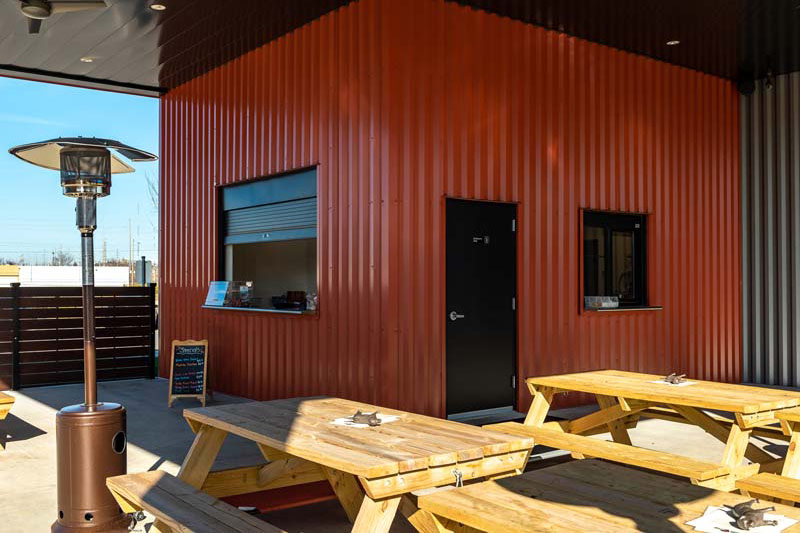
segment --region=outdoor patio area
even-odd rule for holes
[[[32,532],[49,531],[57,513],[55,430],[56,412],[63,406],[79,403],[83,400],[83,385],[66,385],[53,387],[32,388],[10,393],[16,398],[13,410],[4,421],[0,421],[0,441],[6,444],[5,452],[0,451],[0,512],[3,532]],[[98,398],[121,403],[126,407],[128,420],[128,473],[157,469],[176,474],[194,436],[182,415],[183,407],[196,407],[200,404],[194,400],[176,401],[170,410],[166,405],[168,380],[148,379],[99,383]],[[352,527],[335,499],[302,507],[268,513],[269,521],[289,531],[318,532],[347,532]],[[263,458],[254,444],[230,435],[223,446],[214,468],[229,468],[261,462]],[[208,406],[248,401],[240,398],[216,394]],[[148,521],[139,524],[135,531],[147,531],[153,518],[148,516]],[[413,531],[408,524],[395,524],[395,531]]]
[[[0,454],[0,514],[3,518],[5,531],[47,531],[54,520],[56,512],[55,415],[59,407],[81,402],[83,389],[79,384],[54,387],[31,388],[11,393],[16,399],[12,412],[5,421],[0,422],[0,438],[6,442],[6,450]],[[198,407],[198,402],[191,400],[179,401],[169,410],[166,405],[167,379],[149,379],[100,383],[99,398],[123,403],[128,413],[128,472],[133,473],[159,469],[175,475],[193,440],[193,434],[182,415],[183,408]],[[701,460],[716,461],[724,451],[725,445],[708,436],[704,431],[696,426],[652,419],[646,419],[630,432],[634,445],[687,456]],[[320,532],[348,531],[352,527],[338,502],[332,499],[305,506],[271,512],[263,516],[271,523],[287,531]],[[231,434],[225,442],[214,465],[215,469],[238,467],[262,462],[263,458],[254,444]],[[755,437],[756,444],[775,454],[785,455],[786,443]],[[221,405],[248,401],[240,398],[216,394],[209,405]],[[588,407],[557,411],[552,414],[571,418],[586,414]],[[399,513],[391,530],[399,532],[414,531]],[[536,447],[530,465],[534,467],[541,457],[549,458],[553,455],[547,448]],[[137,526],[137,531],[146,531],[153,518],[148,516],[148,521]],[[608,433],[596,437],[608,440]]]

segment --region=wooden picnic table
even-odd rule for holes
[[[196,436],[178,474],[181,480],[215,497],[231,496],[327,479],[357,532],[369,533],[388,531],[398,509],[408,516],[417,511],[411,498],[406,497],[413,491],[455,483],[458,479],[465,480],[520,474],[523,470],[533,445],[532,438],[507,435],[468,425],[336,398],[317,397],[233,404],[184,410],[184,415]],[[212,472],[211,468],[227,434],[234,434],[255,442],[268,462],[260,465]],[[375,427],[349,427],[333,424],[334,420],[350,416],[358,410],[397,416],[398,420]]]
[[[419,497],[417,523],[429,526],[417,528],[422,532],[445,531],[473,532],[482,531],[502,533],[591,531],[597,533],[644,531],[675,532],[696,530],[685,524],[703,515],[709,506],[725,507],[748,501],[749,497],[692,485],[686,482],[594,459],[573,461],[511,477],[426,494]],[[800,521],[800,509],[771,502],[763,502],[755,508],[776,506],[774,513]],[[800,532],[800,524],[796,524],[783,531],[791,533]]]
[[[772,431],[780,435],[780,429],[767,427],[779,421],[776,414],[800,405],[800,392],[712,382],[689,379],[689,384],[672,385],[663,381],[663,376],[611,370],[528,378],[526,382],[534,398],[523,427],[510,423],[488,426],[494,429],[522,435],[532,435],[537,442],[577,452],[578,458],[583,454],[656,469],[688,477],[698,484],[724,490],[734,490],[736,479],[751,476],[758,471],[758,465],[742,465],[744,458],[761,465],[771,465],[780,460],[750,443],[752,431]],[[696,425],[727,445],[719,463],[700,462],[674,454],[667,454],[633,447],[628,432],[641,415],[654,416]],[[567,392],[581,392],[595,395],[601,409],[597,412],[570,421],[544,422],[554,395]],[[623,446],[602,446],[595,440],[576,439],[577,435],[587,435],[609,431],[614,442]],[[724,411],[733,415],[729,420],[704,410]]]

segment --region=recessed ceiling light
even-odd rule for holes
[[[81,57],[80,60],[81,62],[88,63],[92,63],[94,60],[94,58],[90,57]]]
[[[154,3],[149,6],[152,10],[158,11],[162,11],[166,10],[166,5],[159,3]]]
[[[675,46],[681,43],[680,42],[679,40],[670,40],[666,42],[667,47],[668,46]]]

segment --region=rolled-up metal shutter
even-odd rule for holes
[[[311,238],[316,237],[317,211],[317,204],[316,197],[232,210],[225,213],[225,222],[226,232],[224,244],[233,244]]]
[[[227,245],[312,238],[316,238],[317,218],[316,170],[312,169],[289,175],[223,188],[222,207],[224,219],[223,243]]]

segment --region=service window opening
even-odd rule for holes
[[[221,267],[223,280],[227,282],[227,295],[223,306],[259,309],[304,312],[317,310],[317,219],[316,168],[221,188]]]

